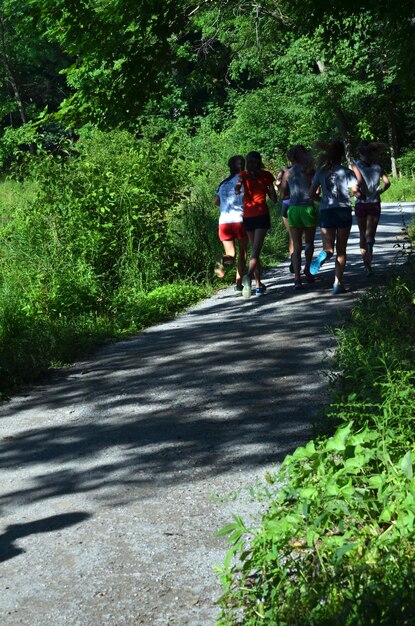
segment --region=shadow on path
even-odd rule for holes
[[[14,542],[19,539],[33,534],[46,533],[57,531],[84,521],[90,517],[90,514],[83,512],[75,512],[52,516],[26,523],[9,525],[6,529],[4,533],[0,535],[0,563],[25,552],[25,550],[14,545]]]

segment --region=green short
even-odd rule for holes
[[[294,205],[290,205],[288,209],[288,223],[289,227],[296,228],[308,228],[315,227],[317,224],[315,207],[313,205],[305,206]]]

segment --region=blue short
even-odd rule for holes
[[[269,229],[271,225],[270,221],[270,217],[269,213],[253,217],[249,217],[243,218],[243,224],[247,232],[251,232],[257,229]]]
[[[347,228],[351,227],[352,223],[352,211],[351,206],[347,207],[331,207],[327,209],[320,209],[320,227],[327,228]]]

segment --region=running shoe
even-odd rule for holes
[[[234,290],[235,295],[241,295],[242,293],[243,288],[242,284],[235,284],[233,292]]]
[[[315,282],[315,277],[311,274],[310,270],[306,270],[305,268],[304,273],[304,274],[307,283],[311,284]]]
[[[303,287],[301,280],[295,280],[294,283],[294,290],[301,290]]]
[[[259,287],[256,287],[255,291],[255,295],[258,296],[266,295],[265,294],[267,289],[265,285],[261,283]]]
[[[242,296],[245,298],[250,298],[252,293],[251,286],[251,279],[249,275],[245,274],[242,280],[242,285],[243,287],[242,292]]]
[[[290,258],[291,259],[290,266],[289,264],[289,269],[290,273],[294,274],[295,272],[294,273],[294,268],[292,260],[292,254]]]
[[[333,286],[333,295],[338,295],[342,294],[346,292],[346,290],[342,284],[340,283],[335,283]]]
[[[310,267],[310,272],[312,275],[316,275],[320,269],[323,263],[327,260],[328,254],[325,250],[321,251],[317,257],[312,260]]]

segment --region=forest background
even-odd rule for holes
[[[389,144],[385,167],[396,179],[386,200],[414,199],[415,127],[414,92],[414,15],[411,1],[401,2],[398,11],[387,2],[364,1],[353,8],[338,2],[315,2],[207,0],[200,2],[185,0],[0,0],[0,163],[2,170],[0,205],[0,390],[27,381],[54,364],[72,361],[101,339],[125,335],[171,315],[214,288],[213,260],[220,247],[217,237],[217,212],[212,201],[217,184],[226,176],[228,157],[254,149],[261,151],[269,169],[276,173],[286,162],[287,147],[297,142],[310,146],[315,139],[343,138],[351,161],[359,139],[378,139]],[[274,226],[265,251],[265,260],[271,264],[286,255],[286,238],[274,207]]]

